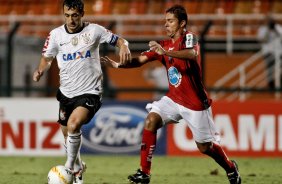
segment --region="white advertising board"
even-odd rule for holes
[[[57,122],[59,104],[55,98],[0,98],[0,155],[43,155],[64,155],[63,138],[59,125]]]

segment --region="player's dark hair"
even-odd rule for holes
[[[186,11],[184,7],[180,5],[175,5],[171,7],[166,10],[166,13],[170,13],[175,15],[175,16],[178,20],[180,23],[182,20],[186,21],[186,26],[188,22],[188,16]]]
[[[82,0],[64,0],[63,4],[63,8],[65,6],[69,8],[67,9],[73,9],[71,8],[76,9],[77,9],[79,13],[82,13],[84,10],[84,4]]]

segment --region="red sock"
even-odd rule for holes
[[[233,172],[234,170],[234,165],[228,158],[221,146],[217,144],[213,143],[212,149],[211,147],[205,154],[209,155],[211,157],[223,168],[224,168],[227,173]]]
[[[151,164],[152,157],[156,146],[156,133],[154,133],[148,130],[144,129],[143,132],[142,142],[141,146],[141,150],[140,155],[141,159],[140,161],[141,169],[144,173],[149,174],[150,174]]]

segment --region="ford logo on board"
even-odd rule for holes
[[[137,151],[140,149],[140,145],[144,124],[144,120],[148,114],[145,110],[141,110],[132,106],[123,106],[119,105],[117,106],[104,107],[99,110],[91,121],[87,124],[82,127],[83,135],[83,145],[93,150],[104,152],[113,153],[121,153]]]

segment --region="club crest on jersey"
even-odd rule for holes
[[[84,33],[86,34],[81,35],[82,38],[85,44],[88,44],[92,41],[91,40],[90,34]]]
[[[78,44],[78,40],[77,36],[76,36],[72,38],[71,41],[72,45],[75,46]]]
[[[168,76],[170,84],[171,84],[176,87],[178,87],[180,85],[182,77],[181,73],[173,66],[171,66],[168,70]]]
[[[90,58],[91,57],[91,53],[90,50],[85,51],[87,52],[77,52],[73,53],[63,54],[63,60],[66,61],[72,61],[78,59]]]

